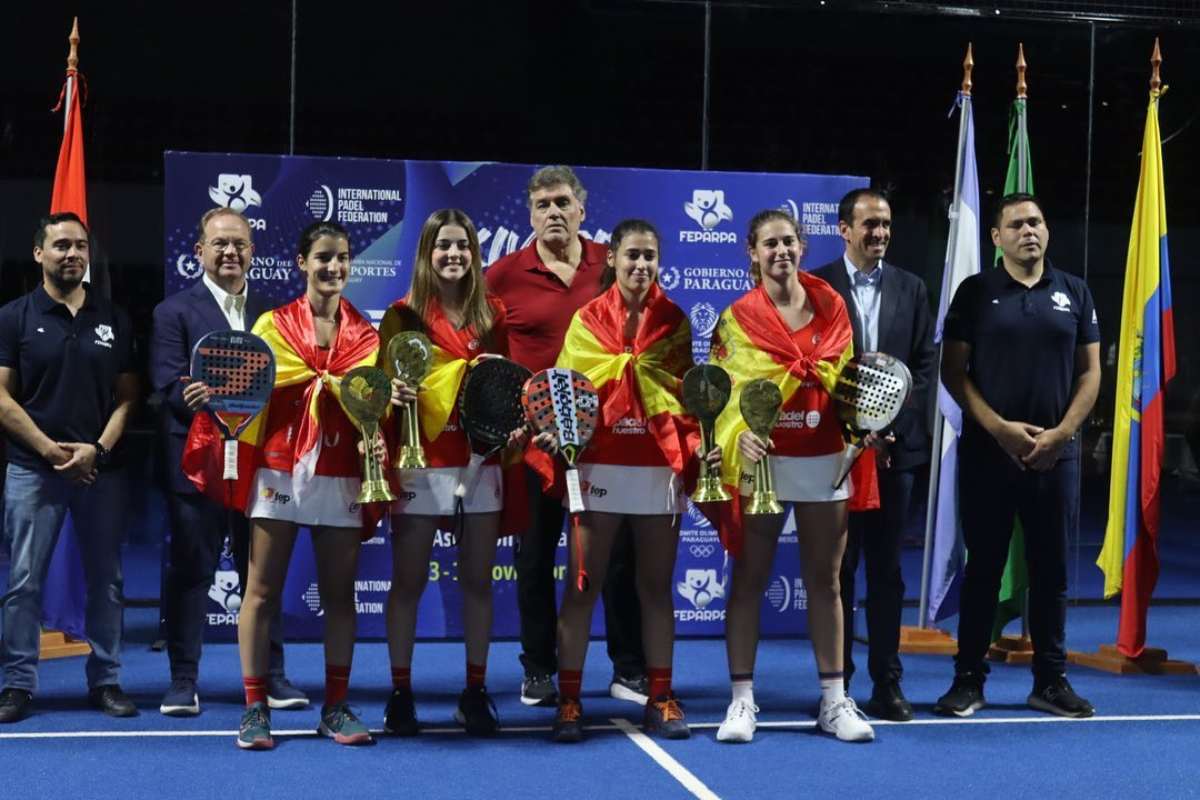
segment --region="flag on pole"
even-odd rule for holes
[[[1026,595],[1029,583],[1022,526],[1018,518],[1015,522],[1007,561],[1002,578],[992,636],[993,641],[999,639],[1006,625],[1023,614]],[[1027,120],[1027,98],[1019,95],[1011,105],[1009,119],[1008,154],[1009,158],[1003,196],[1015,193],[1033,193],[1034,189]],[[997,246],[993,263],[998,267],[1002,262],[1002,250]],[[1018,63],[1024,65],[1023,54]]]
[[[1152,87],[1144,135],[1140,174],[1127,257],[1119,344],[1108,518],[1103,546],[1097,562],[1105,577],[1104,597],[1122,594],[1117,646],[1120,653],[1133,659],[1144,650],[1147,609],[1159,572],[1157,546],[1161,468],[1164,449],[1163,390],[1175,373],[1175,361],[1161,141],[1158,120],[1159,87]]]
[[[86,191],[80,94],[80,77],[77,68],[78,23],[76,18],[69,40],[71,44],[65,84],[54,112],[65,108],[64,127],[50,204],[50,213],[73,212],[87,224]],[[69,512],[65,517],[46,577],[42,608],[42,624],[48,629],[61,631],[76,638],[84,638],[86,609],[85,580],[81,554],[76,541],[71,516]],[[84,281],[90,280],[90,264],[84,275]]]
[[[925,623],[931,624],[957,612],[959,591],[965,556],[958,511],[957,470],[957,447],[962,428],[962,411],[939,379],[937,411],[935,415],[935,440],[938,460],[937,481],[930,491],[933,529],[928,602]],[[957,157],[955,193],[949,211],[951,222],[935,335],[936,342],[941,344],[945,317],[951,300],[962,280],[980,271],[979,193],[971,94],[960,91],[956,102],[960,112],[960,127]]]

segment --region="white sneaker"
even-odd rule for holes
[[[756,726],[756,714],[760,711],[757,706],[742,699],[732,700],[727,710],[727,714],[717,733],[716,740],[724,742],[751,742]]]
[[[829,704],[821,703],[818,719],[820,730],[835,735],[840,741],[855,742],[873,741],[874,737],[873,729],[865,720],[865,715],[858,708],[852,698],[846,697],[841,702]]]

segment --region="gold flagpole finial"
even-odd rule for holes
[[[78,66],[78,45],[80,41],[78,26],[78,18],[74,17],[73,26],[69,37],[70,49],[67,61],[67,67],[68,71],[76,71]]]
[[[972,71],[974,66],[972,44],[968,42],[968,47],[966,55],[963,62],[963,79],[961,87],[962,94],[970,97],[973,84],[972,81]]]
[[[1025,60],[1023,49],[1023,43],[1019,43],[1018,50],[1018,56],[1016,64],[1017,73],[1016,94],[1018,99],[1027,99],[1027,91],[1026,74],[1027,64]]]
[[[1152,92],[1158,92],[1162,85],[1160,74],[1160,69],[1162,62],[1162,57],[1158,38],[1156,37],[1153,53],[1151,58],[1152,70],[1152,74],[1150,82],[1150,87]]]

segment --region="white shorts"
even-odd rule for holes
[[[402,470],[398,472],[401,488],[396,502],[392,504],[391,515],[421,515],[442,516],[455,514],[455,491],[466,471],[466,467],[445,467],[411,470]],[[468,494],[464,499],[464,514],[500,512],[502,506],[502,474],[498,464],[483,465],[473,488],[467,486]]]
[[[833,485],[842,462],[842,453],[821,456],[797,457],[770,455],[770,464],[777,500],[781,502],[832,502],[846,500],[852,495],[852,479],[848,476],[839,489],[834,490]],[[753,490],[753,481],[748,479],[752,474],[743,473],[739,491],[743,496],[749,496]]]
[[[585,463],[578,466],[585,511],[640,515],[676,515],[684,511],[682,484],[671,468],[666,466],[649,467]],[[568,503],[564,497],[564,507]]]
[[[306,485],[303,497],[297,502],[293,486],[293,476],[289,473],[259,467],[255,474],[247,517],[285,521],[307,526],[323,526],[360,528],[363,523],[358,497],[362,481],[356,477],[313,476]]]

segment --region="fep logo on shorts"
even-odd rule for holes
[[[241,212],[252,206],[262,206],[261,196],[252,187],[252,175],[220,174],[217,179],[217,186],[209,188],[209,197],[217,204],[235,211]]]

